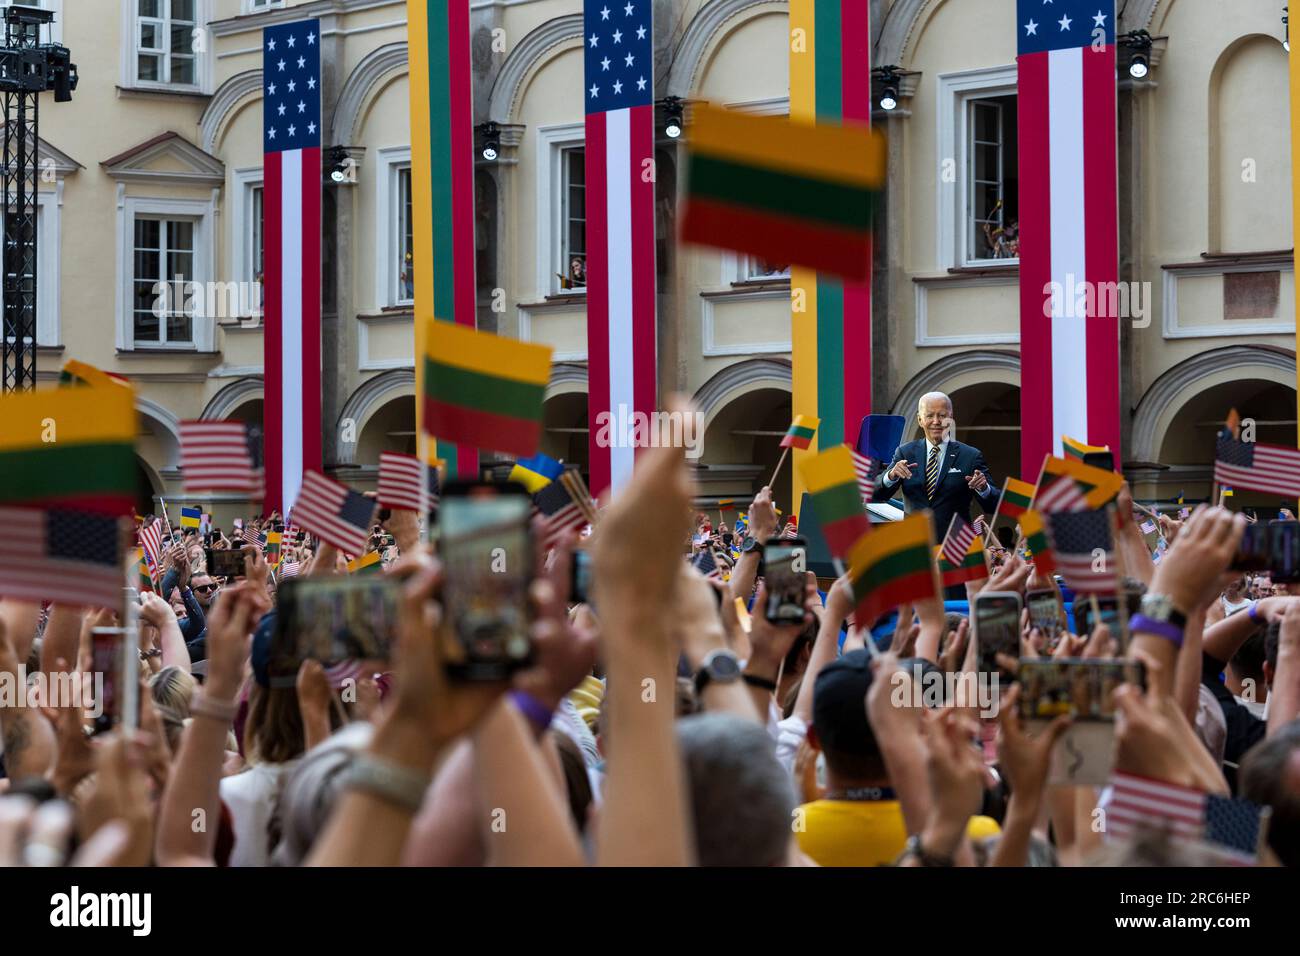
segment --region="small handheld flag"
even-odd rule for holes
[[[437,480],[437,470],[432,466],[426,466],[415,456],[382,451],[380,459],[377,493],[377,501],[383,507],[419,511],[430,506],[428,500],[433,494],[433,485]]]
[[[564,470],[564,466],[558,461],[543,454],[539,453],[531,457],[517,460],[509,472],[508,480],[521,484],[531,493],[535,493],[560,476]]]
[[[814,436],[820,421],[817,417],[802,415],[796,415],[792,423],[780,443],[780,447],[787,448],[808,449]]]
[[[859,539],[870,531],[870,525],[864,510],[859,474],[854,459],[855,453],[844,444],[829,449],[803,462],[801,471],[824,537],[833,557],[844,558]]]
[[[0,549],[0,596],[35,602],[47,600],[74,605],[120,608],[123,600],[123,572],[120,529],[117,518],[78,511],[0,507],[0,526],[5,529],[3,545]]]
[[[196,507],[188,507],[182,506],[181,511],[180,526],[184,529],[199,529],[201,521],[201,509]]]
[[[880,525],[854,545],[850,553],[850,581],[856,608],[855,616],[860,624],[867,626],[898,604],[938,596],[940,592],[937,570],[932,559],[934,547],[929,514],[921,511],[899,521]]]
[[[978,536],[974,526],[959,515],[954,513],[951,520],[943,541],[940,547],[944,557],[952,566],[961,565],[971,545]]]
[[[301,491],[294,508],[294,521],[301,527],[342,551],[359,554],[364,551],[375,509],[375,501],[315,471],[306,471],[303,477]]]
[[[1056,564],[1065,583],[1077,593],[1100,594],[1114,594],[1118,587],[1114,554],[1112,509],[1096,511],[1065,512],[1046,515],[1047,530]]]
[[[1214,480],[1224,485],[1257,491],[1275,493],[1290,498],[1300,497],[1300,450],[1255,442],[1244,442],[1234,436],[1230,428],[1223,428],[1218,434],[1215,451]]]
[[[1098,446],[1093,446],[1069,437],[1062,434],[1061,439],[1064,456],[1081,462],[1086,454],[1109,452],[1110,448],[1106,445]]]
[[[184,421],[180,427],[181,460],[180,464],[185,486],[188,492],[233,492],[259,499],[265,491],[261,457],[261,435],[258,427],[239,422]]]

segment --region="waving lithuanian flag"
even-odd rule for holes
[[[850,579],[856,608],[855,617],[861,626],[868,626],[885,613],[901,603],[939,596],[940,582],[933,559],[934,544],[929,513],[921,512],[907,517],[900,521],[881,525],[859,540],[850,553]]]
[[[988,577],[988,569],[985,558],[985,550],[982,536],[976,535],[959,565],[953,565],[942,555],[942,546],[936,546],[934,553],[940,576],[942,585],[946,587]]]
[[[133,388],[115,383],[71,388],[38,389],[0,396],[0,505],[67,508],[108,515],[131,515],[135,494],[136,462],[134,445],[137,427]]]
[[[849,448],[845,445],[837,445],[804,462],[801,469],[817,519],[832,555],[838,558],[844,558],[860,538],[871,530],[864,509]]]
[[[540,437],[544,391],[549,378],[552,349],[476,330],[463,325],[425,319],[422,392],[421,401],[425,434],[442,440],[524,456],[535,453]]]
[[[1034,510],[1027,510],[1018,518],[1025,545],[1029,551],[1038,572],[1042,575],[1050,575],[1056,567],[1041,514]]]

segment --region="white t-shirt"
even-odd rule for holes
[[[220,780],[219,795],[232,816],[235,842],[230,859],[231,867],[267,866],[273,848],[268,845],[267,827],[275,810],[283,777],[296,767],[301,758],[296,758],[288,762],[276,764],[255,764],[247,771]]]

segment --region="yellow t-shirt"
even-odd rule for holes
[[[821,866],[883,866],[892,864],[905,847],[908,836],[900,804],[896,801],[857,801],[819,800],[802,805],[801,820],[796,820],[796,834],[802,852]],[[973,816],[968,824],[967,833],[973,841],[1001,833],[997,823],[989,817]]]

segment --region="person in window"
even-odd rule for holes
[[[403,260],[403,265],[399,276],[402,292],[403,299],[414,299],[414,283],[413,256],[412,252],[408,250],[404,255]]]
[[[585,261],[581,258],[577,257],[573,257],[570,264],[569,277],[572,287],[576,288],[585,287],[586,283],[585,270]]]

